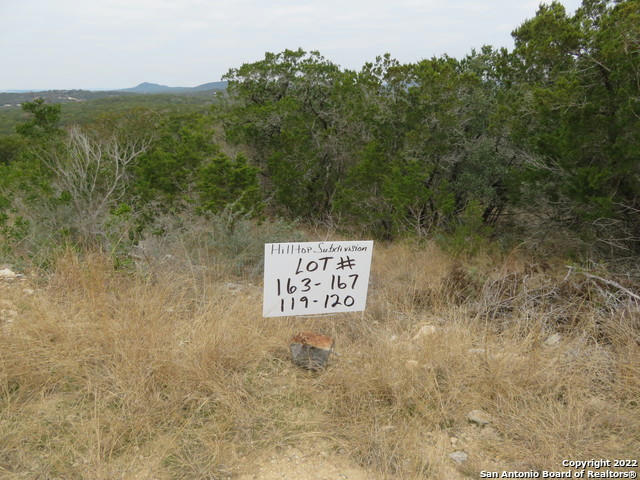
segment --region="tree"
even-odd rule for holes
[[[26,141],[18,135],[0,135],[0,164],[7,165],[14,162],[18,159],[21,152],[24,151]]]
[[[149,139],[141,138],[124,141],[114,136],[106,138],[92,134],[77,127],[73,127],[69,131],[62,146],[42,152],[40,158],[43,164],[52,174],[51,184],[54,190],[67,199],[73,209],[72,222],[80,236],[86,240],[105,235],[105,223],[109,214],[121,201],[130,185],[131,168],[135,162],[149,147]]]
[[[330,212],[337,182],[351,161],[351,134],[357,125],[350,122],[352,115],[347,109],[353,101],[352,97],[355,75],[351,72],[341,72],[338,66],[328,61],[317,52],[306,52],[300,49],[296,51],[286,50],[278,54],[266,53],[264,60],[232,69],[225,77],[229,82],[229,91],[235,102],[224,121],[227,138],[233,142],[244,143],[250,147],[252,159],[263,171],[263,188],[272,192],[277,206],[292,216],[319,217]]]
[[[530,198],[538,205],[546,199],[553,213],[552,219],[588,233],[593,233],[610,245],[622,246],[636,244],[640,238],[640,145],[637,133],[640,127],[640,2],[633,0],[615,2],[604,0],[585,0],[573,17],[568,17],[559,3],[541,6],[535,18],[528,20],[513,32],[515,43],[512,59],[513,70],[510,97],[513,138],[518,145],[530,152],[534,160],[523,178],[533,194]]]
[[[486,47],[479,56],[474,54],[462,62],[445,56],[402,66],[387,56],[378,58],[375,64],[366,64],[359,76],[360,84],[369,91],[366,97],[373,100],[364,108],[364,112],[376,112],[365,118],[370,140],[360,152],[357,163],[349,170],[339,189],[336,206],[347,218],[362,219],[369,225],[374,225],[381,236],[390,237],[409,230],[423,236],[438,229],[456,228],[462,215],[469,217],[468,205],[474,201],[474,212],[481,212],[480,223],[495,224],[509,199],[505,194],[505,184],[512,168],[511,149],[502,131],[491,124],[491,116],[497,105],[497,74],[490,62],[497,62],[498,54]]]
[[[196,188],[199,199],[199,211],[217,213],[226,208],[230,208],[232,212],[244,213],[254,215],[259,214],[262,207],[259,183],[257,176],[260,170],[256,167],[249,165],[246,158],[242,155],[237,155],[233,160],[221,152],[210,161],[206,163],[198,170]]]
[[[157,203],[160,209],[165,212],[175,208],[187,200],[191,186],[197,179],[199,169],[207,161],[220,153],[220,148],[215,141],[210,117],[199,113],[164,116],[155,126],[153,143],[135,165],[133,172],[135,179],[132,186],[132,194],[136,196],[138,201],[144,204]]]
[[[32,118],[16,127],[16,131],[21,135],[34,139],[41,139],[61,134],[62,130],[59,127],[61,112],[60,104],[46,104],[43,98],[38,98],[31,102],[25,102],[22,106],[23,110],[32,114]]]

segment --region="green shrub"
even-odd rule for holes
[[[243,155],[239,154],[233,159],[222,153],[218,153],[212,160],[201,167],[197,173],[196,189],[199,198],[198,211],[216,213],[229,209],[235,212],[250,214],[254,216],[260,213],[262,206],[260,190],[257,176],[260,168],[250,165]]]

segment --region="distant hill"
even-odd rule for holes
[[[16,107],[23,103],[32,101],[37,98],[42,98],[49,103],[63,103],[82,102],[99,98],[127,95],[130,95],[126,92],[106,91],[72,90],[48,90],[44,91],[6,92],[0,93],[0,108]]]
[[[135,87],[118,90],[123,92],[149,94],[166,93],[188,94],[189,93],[209,91],[220,90],[226,89],[227,83],[226,81],[222,81],[218,82],[210,82],[194,87],[171,87],[154,83],[144,82]]]
[[[193,88],[194,91],[198,91],[219,90],[223,90],[227,88],[228,82],[226,81],[220,81],[216,82],[211,82],[207,83],[194,87]]]
[[[144,82],[134,87],[116,90],[118,91],[136,93],[165,93],[173,88],[167,86],[148,82]]]
[[[226,89],[227,85],[226,81],[204,83],[195,87],[171,87],[154,83],[144,82],[135,87],[116,90],[93,91],[87,90],[47,90],[43,91],[21,90],[14,90],[6,92],[0,92],[0,108],[18,107],[21,103],[32,101],[37,98],[43,98],[50,103],[62,103],[79,102],[101,98],[137,94],[146,94],[208,95],[218,91],[222,91]]]

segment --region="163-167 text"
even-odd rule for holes
[[[335,293],[325,294],[318,297],[313,295],[314,287],[321,287],[323,282],[313,282],[311,278],[303,278],[298,281],[290,277],[285,279],[280,278],[276,279],[276,288],[277,296],[280,297],[280,311],[284,312],[288,309],[294,312],[297,304],[307,309],[314,303],[321,303],[324,308],[335,308],[341,306],[350,307],[354,305],[356,299],[351,295],[344,293],[355,289],[359,278],[359,274],[352,274],[346,275],[332,274],[327,286],[333,291],[339,291],[341,294]],[[301,296],[296,296],[295,294],[306,293]]]

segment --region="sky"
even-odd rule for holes
[[[262,59],[265,52],[278,52],[288,49],[316,50],[341,67],[358,70],[365,63],[387,52],[404,64],[445,54],[459,58],[484,45],[513,48],[510,32],[525,20],[534,16],[540,2],[535,0],[163,0],[0,0],[0,91],[15,89],[112,89],[132,87],[144,81],[173,86],[193,86],[218,80],[231,68]],[[581,0],[560,0],[571,15],[579,5]]]

